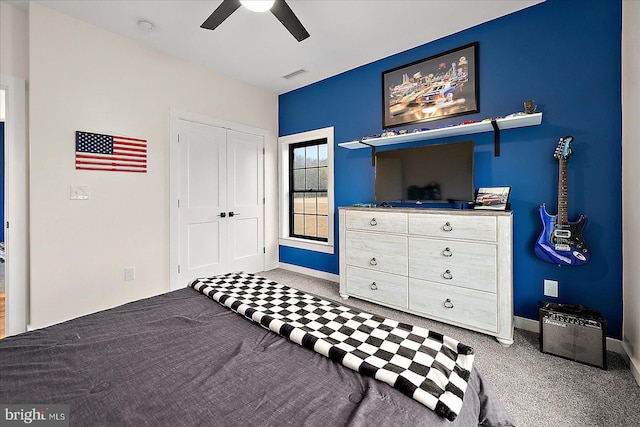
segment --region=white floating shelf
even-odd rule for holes
[[[485,122],[481,122],[435,129],[417,132],[410,132],[405,134],[383,137],[367,139],[363,141],[354,141],[339,143],[338,146],[349,149],[355,149],[375,147],[432,139],[495,131],[490,120]],[[542,113],[535,113],[499,119],[496,120],[497,126],[501,130],[540,125],[542,120]]]

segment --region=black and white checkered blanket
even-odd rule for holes
[[[189,286],[210,298],[270,330],[294,342],[317,352],[353,370],[384,382],[413,398],[452,422],[460,412],[474,357],[473,349],[447,336],[419,327],[363,312],[322,299],[253,274],[241,273],[230,273],[225,275],[193,280]]]

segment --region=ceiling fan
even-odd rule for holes
[[[310,35],[284,0],[266,1],[225,0],[221,3],[201,26],[201,28],[213,30],[217,27],[234,12],[241,6],[243,6],[251,10],[261,12],[270,11],[286,28],[299,42],[309,37]]]

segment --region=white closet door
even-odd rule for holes
[[[179,281],[182,287],[193,279],[238,271],[257,272],[264,270],[264,137],[210,125],[180,120],[178,150],[179,155],[178,172],[179,209]]]
[[[179,132],[179,250],[180,282],[185,285],[194,278],[210,276],[227,272],[228,264],[228,222],[226,217],[227,207],[227,181],[226,130],[222,128],[181,120]]]
[[[227,154],[228,234],[229,267],[231,271],[259,272],[264,269],[264,157],[263,153],[264,145],[264,137],[255,135],[229,130],[227,130]]]

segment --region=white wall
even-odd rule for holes
[[[623,1],[622,66],[622,99],[623,121],[622,164],[623,212],[623,299],[624,303],[623,324],[623,344],[631,361],[631,370],[640,385],[640,265],[638,261],[640,257],[640,123],[640,83],[638,79],[640,72],[640,1]]]
[[[28,48],[27,27],[28,19],[26,10],[4,2],[0,2],[0,74],[8,75],[27,80],[28,76]]]
[[[267,144],[267,266],[277,264],[277,176],[276,172],[277,96],[146,47],[61,14],[37,3],[31,3],[29,12],[30,84],[30,124],[31,326],[36,328],[169,290],[169,135],[168,128],[170,107],[267,130],[271,136]],[[75,130],[82,130],[148,139],[148,173],[141,174],[74,170]],[[90,186],[90,199],[86,201],[69,200],[70,185]],[[136,266],[136,280],[124,282],[125,266]]]

